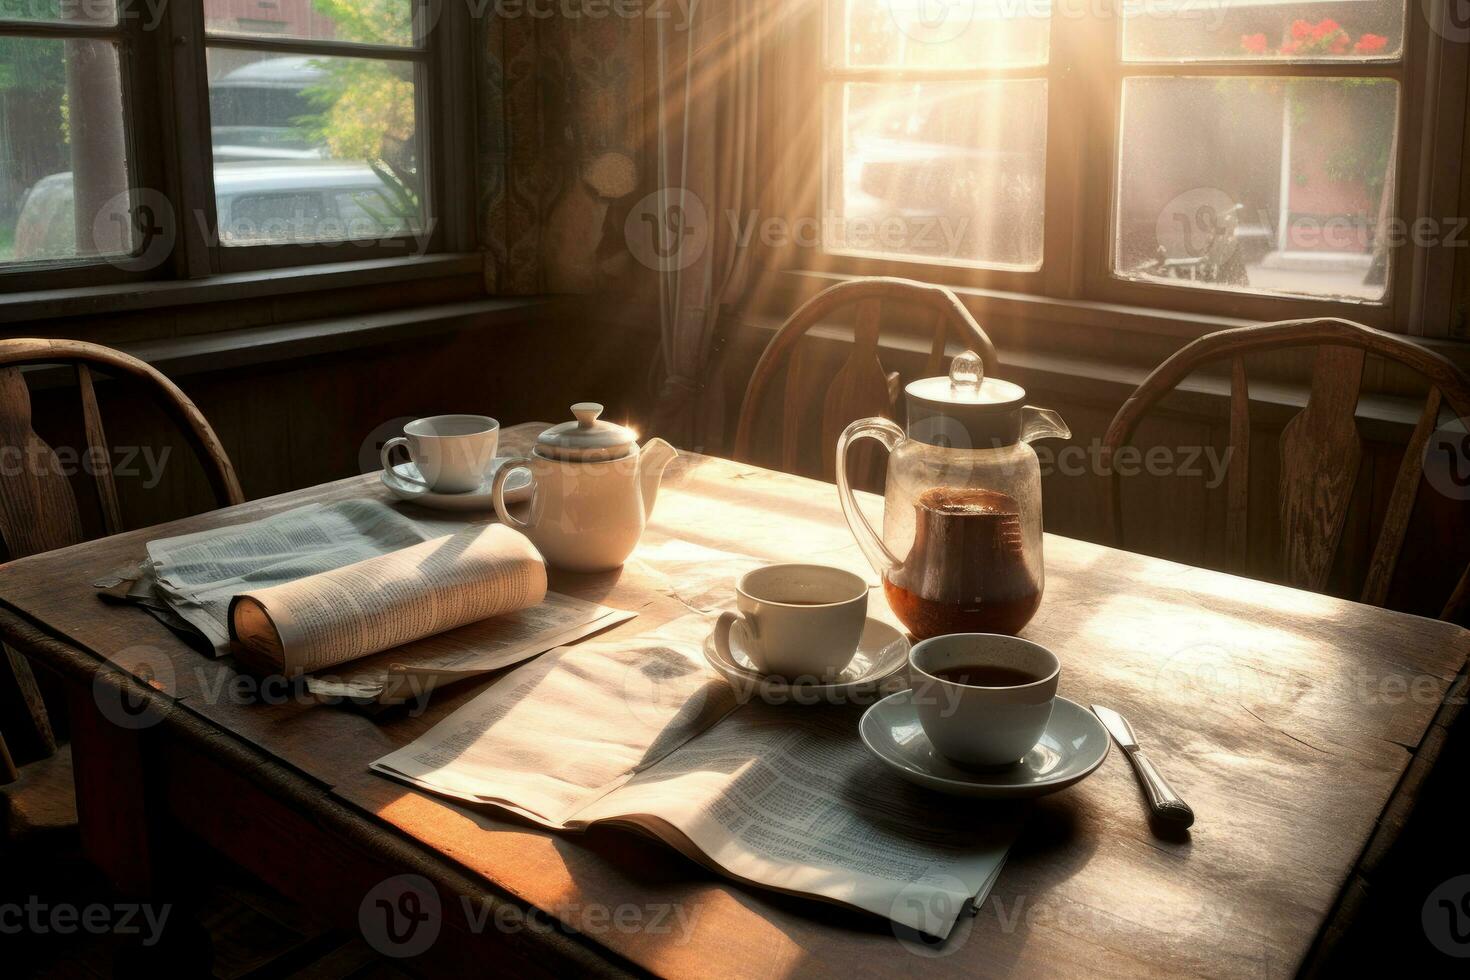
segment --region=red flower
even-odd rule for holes
[[[1365,54],[1377,53],[1385,48],[1387,44],[1387,37],[1370,33],[1365,33],[1358,40],[1353,49],[1356,53]]]
[[[1267,46],[1267,41],[1265,33],[1257,33],[1249,35],[1242,35],[1241,40],[1242,47],[1247,53],[1256,54],[1262,54],[1266,52]]]
[[[1297,41],[1289,41],[1283,43],[1280,49],[1280,54],[1287,55],[1293,54],[1297,52],[1300,46]]]
[[[1320,39],[1335,33],[1340,30],[1340,26],[1336,21],[1326,17],[1313,28],[1313,36]]]
[[[1305,20],[1299,19],[1293,22],[1291,30],[1292,37],[1299,40],[1308,37],[1312,32],[1312,27]]]
[[[1329,51],[1333,54],[1342,54],[1347,51],[1351,43],[1349,36],[1344,33],[1340,33],[1333,38]]]

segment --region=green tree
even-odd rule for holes
[[[398,193],[401,216],[416,218],[420,210],[422,173],[416,150],[416,121],[412,63],[367,58],[331,57],[314,62],[323,73],[322,80],[305,89],[305,94],[320,112],[297,121],[336,158],[362,160],[372,167]],[[313,0],[314,8],[332,20],[339,40],[385,45],[406,45],[412,43],[415,0]]]

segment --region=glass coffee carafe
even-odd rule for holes
[[[850,424],[838,440],[836,467],[841,505],[859,545],[881,579],[889,604],[904,625],[918,638],[959,632],[1017,633],[1030,621],[1040,604],[1044,584],[1040,466],[1030,442],[1045,437],[1070,438],[1070,430],[1055,412],[1024,405],[1025,391],[1015,383],[984,377],[981,359],[970,351],[954,358],[949,376],[917,380],[906,386],[908,424],[906,429],[885,418],[866,418]],[[883,531],[880,539],[860,510],[847,478],[846,454],[854,441],[875,438],[890,451],[886,472]]]

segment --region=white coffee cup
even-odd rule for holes
[[[791,563],[770,565],[752,570],[740,578],[736,587],[738,613],[722,612],[715,629],[715,641],[727,650],[732,637],[760,672],[795,680],[801,678],[831,678],[840,672],[854,656],[866,623],[868,584],[861,576],[830,566]]]
[[[1061,662],[1052,652],[1033,642],[1009,635],[972,633],[935,636],[915,644],[909,653],[913,699],[922,728],[936,752],[959,764],[980,767],[1004,766],[1020,761],[1037,743],[1046,730],[1056,695]],[[991,687],[973,683],[958,683],[937,674],[966,668],[986,672],[1009,671],[1024,677],[1024,682],[1001,683]]]
[[[405,436],[393,438],[384,443],[380,453],[381,464],[399,481],[421,486],[438,493],[466,493],[479,489],[484,483],[498,449],[499,424],[494,418],[478,415],[441,415],[414,420],[403,427]],[[422,479],[415,479],[391,468],[391,451],[402,446],[417,468]]]

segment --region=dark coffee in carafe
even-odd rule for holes
[[[1009,494],[991,490],[936,486],[920,494],[915,506],[915,537],[908,557],[883,578],[885,593],[894,612],[915,636],[922,638],[951,633],[976,632],[1015,634],[1029,622],[1041,602],[1041,585],[1026,556],[1019,507]]]

